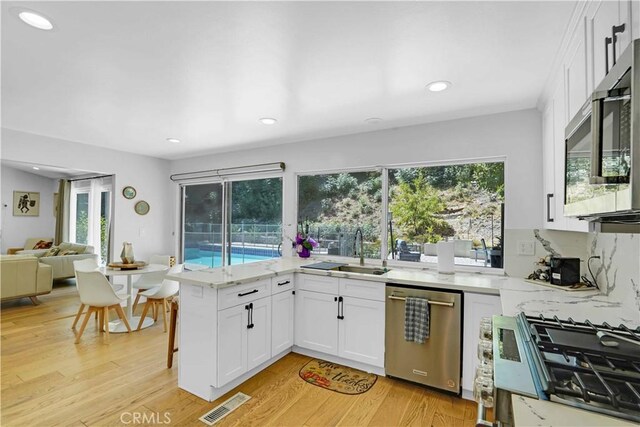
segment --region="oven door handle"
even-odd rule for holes
[[[477,414],[476,427],[493,427],[494,424],[486,419],[486,409],[483,403],[478,401],[477,406]]]

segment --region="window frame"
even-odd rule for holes
[[[184,263],[185,252],[184,248],[185,240],[185,197],[186,187],[194,185],[221,184],[222,204],[222,210],[221,214],[223,219],[221,226],[221,232],[224,237],[224,241],[221,247],[221,257],[224,262],[222,266],[213,268],[219,268],[231,266],[231,264],[225,264],[228,259],[227,250],[227,237],[230,231],[229,226],[230,219],[229,207],[230,189],[227,183],[275,178],[281,179],[281,195],[282,199],[281,206],[281,257],[284,257],[285,239],[285,196],[286,180],[283,172],[279,171],[273,172],[237,174],[230,176],[209,177],[200,179],[190,180],[186,182],[177,183],[180,201],[180,215],[179,219],[180,235],[180,241],[178,250],[180,262]]]
[[[506,183],[507,171],[507,156],[488,156],[483,157],[417,162],[397,163],[393,164],[335,169],[299,171],[294,174],[295,180],[295,218],[297,223],[299,210],[299,178],[303,176],[326,175],[345,173],[370,172],[380,171],[382,181],[382,208],[380,230],[381,228],[381,251],[379,260],[381,263],[386,260],[389,267],[421,269],[422,270],[437,270],[437,263],[431,262],[416,262],[388,259],[389,241],[387,229],[389,209],[389,170],[407,168],[422,168],[483,163],[503,163],[503,179],[505,186],[505,193],[504,197],[505,213],[501,219],[503,225],[506,217],[507,201]],[[478,273],[490,275],[505,275],[506,260],[503,253],[503,268],[482,267],[459,264],[454,264],[454,270],[459,272]],[[317,256],[341,262],[353,263],[358,258],[333,255],[317,254]],[[376,262],[374,258],[365,258],[370,262]]]

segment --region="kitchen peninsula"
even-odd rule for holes
[[[221,268],[190,271],[171,276],[181,282],[180,364],[179,387],[211,402],[291,351],[334,360],[357,368],[384,375],[384,364],[338,358],[299,347],[292,328],[295,320],[293,294],[302,278],[310,277],[323,279],[359,281],[375,292],[377,286],[383,293],[385,282],[464,292],[466,309],[474,297],[485,296],[495,299],[499,303],[496,314],[514,315],[521,311],[534,315],[572,317],[576,319],[591,319],[596,322],[607,321],[612,324],[625,323],[632,327],[640,326],[640,314],[634,309],[595,291],[581,292],[577,295],[525,282],[521,279],[499,276],[459,273],[452,275],[443,275],[427,269],[394,268],[380,276],[365,274],[304,269],[300,267],[318,261],[313,259],[284,258]],[[465,341],[470,336],[477,336],[479,319],[464,318]],[[514,398],[514,407],[519,415],[526,409],[525,400]],[[476,346],[465,343],[463,357],[472,354],[471,361],[475,359]],[[469,387],[467,362],[463,374],[463,395],[468,395]],[[543,408],[551,408],[560,413],[555,403],[539,402]]]

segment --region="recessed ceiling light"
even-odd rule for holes
[[[381,118],[372,117],[365,120],[366,123],[376,125],[374,124],[378,124],[384,120]]]
[[[175,138],[166,138],[167,141],[171,143],[180,143],[181,141],[179,139]]]
[[[35,170],[40,170],[40,168],[36,166],[31,167]]]
[[[49,30],[53,29],[53,25],[51,21],[45,17],[38,13],[32,11],[24,10],[20,12],[19,11],[18,15],[21,20],[27,24],[33,27],[43,30]]]
[[[432,82],[427,85],[427,89],[432,92],[439,92],[443,91],[447,89],[452,85],[451,82],[447,81],[435,81],[433,82]]]
[[[272,125],[278,122],[277,121],[275,118],[260,118],[259,121],[263,124],[268,125]]]

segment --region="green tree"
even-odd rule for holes
[[[428,183],[424,175],[420,172],[412,182],[402,181],[394,188],[392,200],[390,207],[395,222],[403,235],[410,240],[422,242],[436,242],[444,236],[452,236],[455,232],[448,223],[436,215],[445,210],[446,206],[438,191]]]

